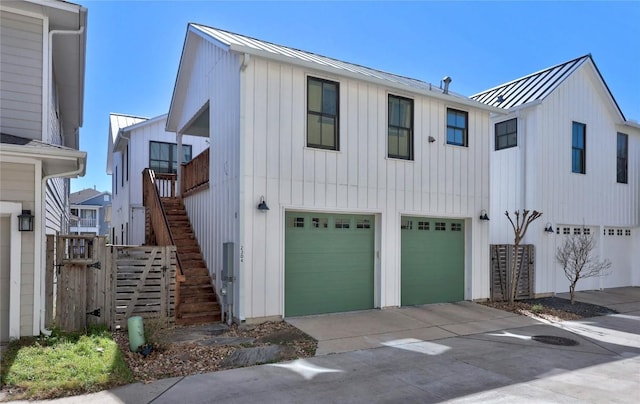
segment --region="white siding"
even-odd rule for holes
[[[245,263],[241,257],[240,238],[239,234],[240,224],[240,169],[239,161],[240,151],[240,130],[241,120],[239,99],[240,89],[240,62],[238,56],[224,51],[208,42],[200,41],[198,51],[194,57],[187,99],[181,109],[182,113],[179,119],[181,128],[209,101],[210,139],[210,154],[209,189],[189,197],[185,198],[185,204],[209,270],[215,280],[220,278],[220,271],[222,267],[222,247],[225,242],[235,242],[235,260],[238,271],[238,281],[235,285],[234,304],[237,309],[240,298],[246,297],[250,289],[244,288],[245,296],[239,296],[239,284],[251,283],[250,276],[242,276]],[[244,314],[235,310],[235,315],[244,318]],[[215,282],[218,289],[222,286],[220,282]]]
[[[45,230],[47,234],[53,234],[60,233],[64,234],[68,232],[69,209],[68,204],[68,179],[61,178],[48,179],[45,194],[46,218]]]
[[[243,313],[248,319],[282,315],[284,298],[284,210],[313,210],[335,212],[372,213],[377,215],[380,254],[376,261],[380,292],[377,307],[400,305],[400,215],[436,216],[467,219],[466,276],[465,299],[488,298],[489,288],[488,224],[477,220],[481,209],[489,209],[489,117],[487,113],[420,96],[405,94],[356,80],[331,76],[257,58],[253,58],[243,75],[242,105],[243,127],[241,134],[243,176],[241,217],[245,220],[241,237],[243,257],[241,282],[245,292],[242,302]],[[306,147],[306,74],[340,82],[340,151],[328,151]],[[413,161],[387,159],[387,99],[389,92],[414,99],[415,157]],[[446,146],[446,110],[448,106],[469,112],[469,147]],[[255,209],[263,194],[271,210],[265,214]],[[429,144],[427,136],[433,136],[437,141]]]
[[[36,192],[35,173],[35,166],[31,164],[24,164],[0,162],[0,198],[4,201],[22,203],[22,209],[31,210],[32,214],[37,215],[35,199]],[[34,291],[34,283],[35,253],[34,249],[36,232],[21,232],[22,241],[21,250],[21,262],[20,335],[33,335]]]
[[[591,64],[586,64],[568,78],[539,105],[518,111],[518,148],[491,152],[492,194],[492,243],[513,243],[513,233],[507,220],[503,216],[503,211],[526,208],[543,212],[543,216],[529,228],[525,241],[536,246],[535,292],[539,294],[568,291],[568,286],[555,259],[556,249],[562,244],[563,236],[543,232],[546,223],[551,223],[555,231],[558,226],[574,228],[585,225],[593,228],[598,238],[602,237],[600,230],[605,227],[632,228],[639,225],[640,135],[636,129],[621,125],[616,111]],[[582,289],[629,285],[634,282],[631,278],[633,248],[625,236],[606,240],[595,254],[612,259],[612,276],[583,281],[577,286]],[[576,174],[571,171],[572,121],[586,124],[586,174]],[[628,184],[617,184],[616,179],[616,148],[618,131],[629,135]],[[492,123],[503,120],[494,118]]]
[[[126,145],[123,151],[118,151],[113,154],[112,194],[113,198],[112,207],[112,226],[115,230],[118,243],[137,245],[144,244],[144,231],[145,225],[143,212],[139,212],[143,207],[142,194],[142,171],[149,166],[150,141],[154,141],[177,144],[176,134],[165,131],[166,119],[153,119],[147,122],[136,124],[134,128],[125,134],[129,137],[127,154]],[[184,135],[182,145],[192,145],[192,158],[196,156],[209,147],[208,138]],[[128,161],[128,168],[126,160],[123,168],[123,158]]]
[[[42,114],[43,20],[16,14],[3,10],[0,16],[0,78],[0,132],[23,137],[42,140]]]

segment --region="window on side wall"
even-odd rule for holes
[[[339,150],[339,83],[322,79],[312,77],[308,77],[307,82],[307,146],[309,147],[333,150]]]
[[[178,149],[177,144],[151,141],[150,143],[149,164],[149,168],[160,173],[177,173],[177,155]],[[192,159],[192,146],[182,144],[182,163],[186,163]]]
[[[450,108],[447,108],[447,144],[468,147],[468,114],[466,111],[462,111]]]
[[[390,95],[388,97],[388,157],[409,160],[413,160],[413,99]]]
[[[495,150],[499,150],[513,147],[517,146],[517,117],[503,122],[495,123]]]
[[[573,122],[572,127],[572,172],[575,173],[586,174],[586,125],[578,122]]]
[[[617,182],[619,183],[628,184],[628,134],[618,133],[617,136]]]

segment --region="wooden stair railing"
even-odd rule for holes
[[[175,310],[177,324],[186,325],[221,321],[220,306],[197,241],[194,235],[181,199],[175,196],[175,174],[157,174],[152,170],[146,168],[143,172],[143,203],[146,209],[149,226],[147,242],[154,242],[158,245],[175,245],[177,250],[176,258],[178,269]]]
[[[181,178],[180,185],[181,191],[180,195],[184,197],[196,192],[207,188],[209,183],[209,148],[207,148],[192,160],[186,163],[183,163],[181,167]]]

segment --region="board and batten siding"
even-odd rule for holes
[[[42,107],[43,55],[43,20],[15,13],[2,9],[0,13],[0,75],[0,132],[27,138],[42,140]]]
[[[400,306],[400,215],[466,219],[465,299],[487,298],[489,294],[489,225],[478,220],[481,209],[489,209],[489,113],[485,112],[340,76],[334,76],[252,56],[251,62],[242,74],[242,102],[241,159],[242,163],[241,216],[245,221],[241,229],[243,288],[247,291],[242,298],[243,313],[248,319],[283,315],[284,293],[284,210],[376,214],[376,307]],[[340,151],[330,151],[306,147],[306,81],[308,75],[340,82]],[[414,99],[414,161],[387,159],[387,114],[389,93]],[[446,107],[469,111],[469,148],[446,145]],[[262,195],[271,209],[266,214],[255,209]],[[437,140],[433,143],[427,142],[430,135]]]
[[[219,293],[223,283],[218,281],[222,267],[222,249],[225,242],[235,242],[234,258],[237,271],[243,263],[239,235],[242,218],[240,214],[240,133],[241,120],[240,109],[240,56],[215,46],[210,42],[198,39],[198,51],[186,56],[194,58],[186,63],[192,66],[189,76],[188,95],[179,109],[178,129],[184,127],[209,101],[210,143],[209,189],[184,198],[185,205],[209,271],[213,278]],[[234,307],[238,308],[240,296],[239,282],[250,281],[241,277],[236,271],[237,281],[234,286]],[[235,311],[235,316],[244,319],[244,313]]]
[[[1,200],[8,202],[22,202],[22,209],[28,209],[37,214],[36,210],[35,195],[36,178],[35,165],[4,162],[0,162],[0,189],[2,189]],[[21,251],[21,276],[20,303],[21,307],[20,314],[20,335],[33,335],[34,293],[35,243],[36,232],[19,232],[22,238]]]
[[[561,235],[545,233],[544,228],[547,222],[556,228],[589,226],[595,234],[598,244],[595,254],[613,261],[613,276],[585,280],[578,283],[578,289],[621,286],[627,278],[627,286],[631,284],[631,250],[626,248],[629,242],[622,237],[618,240],[603,238],[602,232],[605,227],[633,228],[638,226],[639,214],[640,133],[636,129],[618,124],[618,114],[590,64],[586,64],[569,77],[539,104],[519,111],[509,117],[518,116],[518,147],[496,151],[492,142],[491,161],[492,185],[492,243],[513,243],[513,231],[503,212],[526,208],[543,212],[543,216],[530,227],[523,242],[536,245],[536,261],[535,294],[567,292],[568,284],[555,258],[556,251],[564,239]],[[572,154],[572,125],[574,121],[586,124],[586,174],[573,173],[571,168]],[[628,184],[618,184],[616,178],[617,132],[627,133],[629,137]],[[504,119],[492,119],[492,124]]]
[[[114,167],[112,183],[112,226],[115,230],[118,242],[122,244],[141,245],[146,241],[144,231],[145,227],[142,196],[142,171],[149,167],[150,143],[152,141],[177,144],[176,134],[165,131],[166,123],[166,118],[161,119],[154,119],[135,125],[136,127],[127,132],[128,142],[128,150],[114,152],[114,157],[113,161]],[[184,135],[182,145],[191,145],[193,158],[208,147],[208,138]],[[122,167],[122,157],[129,160]],[[122,241],[123,224],[125,236]]]

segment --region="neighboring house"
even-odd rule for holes
[[[307,314],[489,298],[489,223],[479,219],[482,211],[489,209],[489,175],[490,113],[504,113],[500,108],[491,107],[447,91],[450,81],[447,77],[443,87],[196,24],[189,23],[167,122],[167,131],[208,137],[211,144],[208,188],[183,199],[219,295],[232,297],[232,316],[238,321],[254,321]],[[229,278],[221,279],[225,244],[235,271]]]
[[[186,136],[182,145],[183,154],[178,156],[175,133],[165,132],[166,114],[151,119],[111,113],[109,120],[107,174],[112,175],[112,190],[111,229],[110,239],[113,244],[132,245],[141,245],[145,243],[145,211],[142,198],[142,173],[145,168],[153,168],[157,173],[176,174],[179,160],[186,162],[208,148],[208,140],[201,137]]]
[[[70,234],[92,234],[100,236],[109,236],[110,232],[111,193],[107,191],[102,192],[89,188],[73,193],[69,195],[71,213]]]
[[[82,124],[85,64],[85,51],[87,10],[79,5],[63,1],[26,0],[0,3],[0,159],[0,342],[23,336],[39,335],[44,326],[44,287],[46,234],[67,233],[69,218],[69,178],[85,175],[86,153],[77,150],[79,143],[79,129]],[[18,218],[24,212],[32,215],[33,231],[18,231]]]
[[[623,114],[590,55],[586,55],[473,95],[472,99],[504,109],[509,115],[492,117],[493,132],[491,139],[491,239],[492,244],[513,243],[513,231],[503,212],[524,208],[543,212],[543,216],[529,228],[524,242],[535,245],[535,294],[542,294],[567,291],[569,285],[555,259],[556,251],[568,235],[586,231],[595,236],[598,246],[593,253],[612,262],[611,274],[583,280],[576,285],[580,290],[633,285],[640,285],[640,273],[636,254],[639,248],[640,124],[627,120]]]

